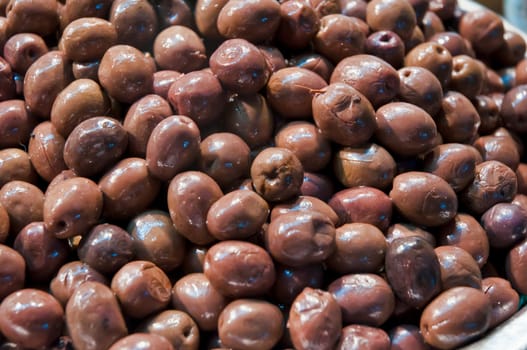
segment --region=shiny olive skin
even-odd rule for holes
[[[110,101],[106,93],[99,84],[90,79],[77,79],[64,88],[57,96],[51,108],[50,117],[51,121],[59,133],[66,139],[69,135],[78,124],[92,117],[97,117],[107,115],[111,110],[111,106]]]
[[[20,33],[9,38],[4,45],[3,56],[10,65],[14,71],[21,74],[25,74],[30,65],[40,57],[49,51],[43,39],[39,35],[28,33]]]
[[[337,302],[330,293],[322,290],[306,287],[294,300],[290,310],[287,326],[295,349],[304,350],[316,348],[325,349],[332,349],[337,343],[342,327],[342,320],[340,308]]]
[[[134,243],[133,239],[125,230],[118,226],[106,223],[94,226],[87,234],[82,237],[77,248],[77,254],[80,260],[94,268],[99,272],[108,275],[113,274],[124,265],[135,258]]]
[[[29,289],[22,289],[7,296],[0,305],[0,312],[2,315],[0,322],[0,331],[10,340],[26,348],[44,348],[49,346],[61,335],[63,324],[64,310],[58,301],[50,294],[40,290],[27,288]]]
[[[120,339],[111,346],[108,350],[135,350],[139,348],[143,348],[148,347],[148,349],[173,350],[174,348],[171,344],[167,339],[167,338],[156,334],[148,333],[141,333],[137,332]]]
[[[338,303],[342,310],[342,319],[345,324],[361,324],[373,326],[379,326],[385,323],[392,314],[395,306],[395,297],[389,284],[381,277],[374,274],[358,273],[343,276],[335,280],[328,286],[328,290],[333,296]]]
[[[0,186],[2,186],[10,181],[16,180],[29,182],[30,183],[36,183],[37,179],[37,175],[31,161],[29,154],[21,149],[15,148],[6,148],[1,150],[0,151]]]
[[[146,149],[146,161],[148,168],[152,175],[161,180],[166,181],[170,180],[179,173],[190,168],[199,155],[200,135],[200,131],[194,121],[188,117],[180,115],[174,115],[164,119],[156,125],[149,138]]]
[[[204,273],[211,283],[222,295],[233,298],[248,297],[263,295],[271,288],[275,280],[275,273],[274,264],[268,252],[262,248],[254,244],[242,241],[224,241],[214,244],[206,253],[203,267]]]
[[[117,35],[117,41],[122,44],[128,45],[132,45],[140,49],[145,49],[151,46],[153,40],[158,28],[158,20],[153,6],[149,1],[143,0],[114,0],[110,9],[109,16],[109,21],[114,25]]]
[[[90,281],[99,282],[105,285],[109,285],[107,279],[100,273],[89,265],[76,260],[77,261],[72,261],[65,264],[59,269],[55,277],[50,281],[50,292],[64,307],[77,287],[86,282]]]
[[[172,305],[179,310],[187,312],[194,319],[201,329],[208,331],[212,331],[217,329],[219,315],[228,303],[228,299],[219,293],[217,289],[213,287],[208,278],[202,273],[191,273],[179,279],[174,285],[172,291]]]
[[[414,236],[396,239],[389,244],[386,254],[385,265],[387,279],[397,297],[406,304],[415,307],[423,307],[436,295],[441,291],[441,275],[440,264],[432,246],[422,238]]]
[[[10,1],[6,9],[7,25],[6,29],[9,34],[22,33],[35,33],[44,36],[53,34],[57,30],[59,23],[59,18],[57,8],[59,3],[55,0],[44,0],[37,3],[30,0],[15,0]]]
[[[103,198],[102,193],[96,184],[91,180],[81,177],[74,177],[63,181],[57,184],[48,190],[45,195],[43,216],[46,230],[50,230],[57,238],[68,238],[73,236],[86,234],[90,228],[96,224],[102,212]]]
[[[0,277],[7,282],[4,282],[0,287],[0,301],[12,293],[23,288],[25,283],[26,273],[26,263],[22,255],[12,248],[4,244],[0,244]]]
[[[92,18],[83,18],[77,19],[69,23],[64,30],[61,39],[61,47],[70,60],[80,62],[89,62],[101,59],[106,50],[117,43],[117,32],[114,25],[110,22],[103,19],[91,17]]]
[[[183,262],[186,252],[186,241],[182,235],[176,231],[172,223],[170,216],[167,212],[154,210],[144,212],[138,215],[129,222],[127,229],[133,239],[135,254],[138,259],[151,261],[163,270],[167,272],[171,271],[180,266]]]
[[[119,301],[124,314],[135,319],[141,319],[148,315],[162,310],[166,308],[170,302],[171,290],[171,283],[166,274],[158,267],[151,262],[139,260],[134,260],[121,267],[114,275],[111,282],[111,289]]]
[[[76,349],[87,350],[94,350],[102,348],[108,348],[115,342],[129,333],[117,299],[110,288],[99,282],[92,281],[88,281],[76,288],[68,302],[65,309],[66,325],[70,336]],[[107,321],[102,323],[101,318]]]
[[[439,176],[423,172],[411,171],[395,176],[390,196],[396,209],[414,224],[426,226],[439,226],[448,222],[456,215],[458,207],[458,200],[456,194],[450,185]]]
[[[100,62],[98,73],[98,78],[102,86],[107,90],[108,94],[120,102],[131,103],[152,92],[153,88],[153,75],[155,71],[155,65],[153,59],[134,47],[127,45],[114,45],[106,51]]]
[[[27,263],[26,265],[28,277],[35,281],[47,282],[56,274],[59,269],[67,260],[70,252],[70,248],[67,241],[56,238],[53,234],[45,229],[43,222],[34,221],[19,231],[14,242],[14,248],[23,256]]]
[[[191,242],[197,244],[208,244],[216,240],[208,231],[206,224],[207,213],[209,209],[215,201],[222,197],[223,193],[218,184],[210,177],[203,172],[189,171],[176,175],[170,182],[167,194],[168,207],[172,221],[176,230],[186,237]]]
[[[287,266],[297,267],[307,264],[321,262],[330,256],[335,250],[335,228],[333,222],[325,215],[319,212],[307,210],[308,211],[294,211],[280,215],[270,222],[265,235],[266,245],[269,252],[274,259]]]
[[[32,132],[28,147],[28,152],[31,158],[31,162],[37,173],[45,180],[49,182],[62,171],[68,169],[63,158],[63,153],[65,142],[64,138],[50,121],[45,121],[36,126]]]
[[[220,240],[233,239],[242,239],[250,237],[259,231],[267,219],[269,212],[269,207],[266,201],[255,192],[247,190],[236,190],[226,194],[212,205],[207,214],[207,229],[214,237]]]
[[[250,349],[254,348],[263,349],[271,349],[281,338],[283,331],[283,315],[279,308],[269,302],[260,300],[243,299],[239,299],[232,302],[225,307],[219,317],[218,322],[218,331],[221,342],[226,346],[232,347],[238,349]]]
[[[420,329],[426,342],[441,349],[453,349],[477,337],[485,332],[488,328],[490,323],[491,307],[490,299],[483,292],[478,289],[467,287],[456,287],[445,291],[438,296],[427,305],[422,314],[420,322]]]
[[[159,181],[149,173],[146,161],[141,158],[125,158],[120,161],[101,178],[99,182],[99,187],[103,193],[104,203],[104,210],[103,215],[108,218],[119,219],[129,219],[145,210],[154,200],[159,191],[160,185]]]
[[[196,350],[199,348],[200,338],[200,331],[196,323],[190,315],[183,311],[179,310],[168,309],[152,316],[144,321],[135,332],[146,332],[151,335],[156,335],[166,339],[172,345],[174,349],[189,350]],[[152,347],[156,349],[160,347]]]
[[[63,52],[54,50],[45,54],[36,60],[28,69],[23,80],[23,92],[27,106],[32,113],[43,118],[49,118],[53,103],[56,97],[73,79],[73,75],[70,63]]]
[[[72,131],[66,140],[64,147],[64,160],[67,166],[78,175],[89,177],[99,174],[116,162],[124,153],[126,149],[128,140],[128,136],[122,125],[118,120],[107,117],[94,117],[86,120],[77,125]]]
[[[39,188],[32,184],[27,182],[14,180],[7,183],[0,188],[0,203],[5,209],[9,217],[9,224],[11,233],[16,236],[25,226],[33,222],[42,221],[43,213],[43,207],[44,197],[42,192]]]
[[[148,94],[137,101],[128,109],[123,122],[123,128],[128,132],[128,152],[132,155],[138,157],[145,157],[148,140],[154,128],[160,121],[173,114],[172,109],[166,98],[153,94]]]

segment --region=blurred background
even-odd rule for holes
[[[478,0],[476,1],[487,7],[501,14],[503,14],[503,5],[504,0]]]
[[[510,22],[517,27],[521,29],[525,32],[527,32],[527,0],[478,0],[476,1],[487,7],[502,15]]]

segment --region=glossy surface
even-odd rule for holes
[[[74,177],[58,183],[47,191],[44,199],[43,216],[45,229],[51,231],[57,238],[68,238],[73,236],[86,234],[90,228],[96,224],[102,212],[102,208],[103,196],[97,185],[91,180],[81,177]]]
[[[122,125],[118,120],[107,117],[92,117],[78,124],[72,131],[67,138],[64,147],[64,161],[66,165],[78,175],[88,177],[99,174],[110,167],[113,164],[123,155],[126,150],[128,140],[128,136]]]
[[[266,246],[271,256],[277,261],[288,266],[301,266],[306,264],[317,263],[321,262],[330,256],[335,249],[335,228],[333,222],[326,216],[318,212],[312,211],[298,211],[284,214],[277,217],[271,221],[265,235]]]
[[[158,180],[150,173],[145,160],[140,158],[125,158],[118,162],[106,173],[102,177],[99,181],[99,187],[103,195],[104,206],[103,210],[103,214],[106,218],[117,219],[129,219],[143,211],[153,202],[159,192],[160,184]]]
[[[337,345],[336,349],[341,350],[347,349],[354,350],[364,349],[365,350],[386,350],[390,349],[390,339],[385,331],[379,328],[360,325],[350,325],[343,328],[341,334],[339,342]]]
[[[158,29],[158,20],[153,5],[145,0],[114,0],[109,13],[109,20],[115,27],[117,33],[118,43],[136,46],[137,48],[142,49],[150,46]]]
[[[76,288],[68,302],[65,309],[66,325],[73,342],[75,348],[83,350],[93,350],[103,348],[108,348],[119,339],[126,336],[128,332],[125,321],[122,314],[117,300],[110,288],[98,282],[88,281]],[[102,324],[101,319],[107,320]]]
[[[395,175],[396,165],[394,158],[385,148],[374,143],[368,143],[361,147],[351,148],[353,147],[346,147],[341,149],[334,154],[333,165],[337,178],[344,186],[349,188],[357,186],[367,186],[381,189],[385,189],[390,186]]]
[[[205,244],[212,243],[215,239],[208,231],[206,224],[206,220],[207,212],[214,202],[224,195],[217,183],[207,175],[200,172],[190,171],[181,173],[172,179],[169,186],[167,196],[168,207],[172,221],[176,230],[187,238],[191,242],[197,244]]]
[[[481,268],[486,263],[489,256],[489,240],[486,232],[475,217],[464,213],[460,213],[455,216],[453,220],[440,228],[437,235],[438,241],[441,245],[450,245],[459,247],[471,254]]]
[[[480,221],[487,234],[489,241],[489,245],[493,248],[508,248],[521,241],[527,236],[527,210],[517,205],[509,203],[498,203],[487,210],[481,217]]]
[[[220,81],[212,72],[205,70],[200,70],[187,73],[174,80],[173,84],[168,88],[167,97],[175,113],[190,117],[200,127],[212,124],[219,119],[224,109],[226,101],[225,92]]]
[[[135,333],[122,338],[114,343],[108,350],[135,350],[150,349],[169,350],[173,350],[174,348],[166,338],[162,336],[156,334],[142,333]]]
[[[4,299],[0,305],[0,312],[3,316],[0,320],[0,331],[10,340],[24,347],[31,348],[37,348],[49,346],[54,341],[62,334],[64,311],[59,302],[51,295],[42,291],[34,289],[23,289],[9,295]]]
[[[115,26],[110,22],[100,18],[93,17],[89,18],[79,18],[69,23],[64,29],[61,40],[61,47],[67,57],[71,60],[79,62],[85,62],[94,61],[102,58],[106,50],[117,43],[118,36]]]
[[[77,287],[86,282],[90,281],[99,282],[106,285],[108,284],[107,279],[99,272],[90,266],[79,261],[71,261],[71,262],[64,264],[58,271],[55,277],[50,281],[50,292],[62,305],[66,305],[69,299]]]
[[[320,90],[327,86],[326,81],[316,73],[305,68],[295,67],[287,67],[274,72],[270,77],[266,87],[267,97],[267,101],[272,108],[280,115],[288,119],[302,119],[312,115],[312,101],[314,97],[311,91],[315,91]]]
[[[519,294],[512,287],[509,281],[498,277],[490,277],[482,279],[482,291],[487,295],[488,295],[491,301],[491,316],[489,328],[493,328],[509,318],[515,313],[516,313],[519,307]]]
[[[32,136],[29,141],[28,152],[31,158],[31,163],[40,177],[49,182],[62,171],[68,169],[63,158],[63,153],[65,142],[64,136],[62,136],[51,122],[47,121],[41,123],[34,128],[32,132]]]
[[[28,153],[22,150],[14,148],[8,148],[0,150],[0,185],[2,186],[10,181],[16,180],[25,181],[32,183],[36,183],[36,174],[29,157]]]
[[[392,102],[384,105],[377,110],[375,116],[376,126],[375,135],[378,142],[394,154],[407,157],[414,156],[429,150],[436,144],[437,132],[437,128],[435,123],[431,116],[424,110],[411,104],[403,102]]]
[[[43,55],[32,64],[27,71],[23,79],[23,93],[27,104],[31,112],[41,117],[48,118],[51,111],[53,103],[56,97],[72,80],[71,64],[67,59],[63,52],[53,50]]]
[[[315,51],[323,55],[336,64],[341,60],[350,56],[364,53],[365,48],[366,36],[361,27],[364,23],[360,20],[340,14],[330,14],[320,18],[320,27],[313,39]],[[346,37],[346,41],[341,39]]]
[[[481,289],[481,272],[477,263],[471,255],[463,249],[455,246],[442,246],[434,248],[441,268],[441,284],[444,290],[449,289],[454,287],[465,286]]]
[[[371,224],[357,222],[342,225],[336,229],[335,238],[336,249],[326,262],[327,266],[332,270],[341,274],[350,273],[375,273],[380,271],[384,265],[384,259],[388,244],[382,232]]]
[[[396,239],[388,245],[388,249],[386,253],[385,263],[386,277],[393,290],[394,294],[403,302],[409,306],[420,307],[427,305],[429,301],[441,291],[441,273],[439,261],[433,248],[428,242],[419,237],[407,237]]]
[[[203,267],[205,276],[208,278],[213,287],[226,297],[237,298],[264,295],[271,287],[275,280],[275,276],[274,264],[268,252],[262,248],[254,244],[242,241],[224,241],[213,245],[206,253]]]
[[[390,192],[390,196],[394,205],[400,213],[412,222],[418,225],[431,226],[437,226],[447,223],[456,215],[458,207],[458,201],[455,193],[448,183],[438,176],[422,172],[406,172],[395,177],[392,190]]]
[[[173,225],[169,213],[162,211],[147,211],[138,215],[129,222],[127,230],[133,240],[133,249],[137,259],[150,261],[163,270],[167,272],[175,269],[181,265],[185,256],[187,243],[182,235],[176,231]]]
[[[291,305],[295,298],[302,292],[304,288],[308,287],[316,289],[323,286],[325,270],[322,264],[312,264],[295,267],[280,265],[276,265],[276,281],[272,288],[272,294],[276,301],[282,304]]]
[[[516,194],[517,190],[517,179],[515,174],[509,167],[498,161],[491,160],[480,163],[476,165],[475,176],[472,182],[465,188],[460,197],[461,202],[473,213],[477,215],[483,214],[487,210],[495,204],[503,202],[511,201]]]
[[[123,121],[123,128],[128,132],[128,152],[135,156],[141,157],[145,158],[148,140],[152,132],[159,122],[173,114],[172,110],[166,99],[154,94],[149,94],[136,101],[129,109]]]
[[[25,258],[28,277],[37,282],[48,282],[57,272],[62,265],[67,261],[69,253],[69,246],[67,241],[58,239],[50,232],[45,229],[43,222],[34,221],[22,229],[17,235],[13,247]]]
[[[301,121],[297,121],[288,123],[277,132],[274,138],[276,147],[286,148],[293,152],[301,162],[305,171],[319,171],[326,167],[331,158],[331,145],[327,137],[313,123]]]
[[[209,233],[219,240],[238,239],[248,238],[258,232],[266,221],[269,214],[269,206],[266,201],[255,192],[247,190],[236,190],[226,194],[215,202],[208,210],[206,223]]]
[[[225,88],[235,93],[251,95],[257,92],[264,87],[270,75],[264,55],[261,52],[255,45],[244,39],[231,39],[223,42],[211,55],[209,61],[210,69],[217,77]]]
[[[26,263],[22,255],[15,250],[3,244],[0,244],[0,277],[5,281],[0,288],[0,301],[12,293],[23,288],[25,281],[26,275],[25,271]]]
[[[135,248],[133,239],[125,230],[118,226],[110,224],[101,224],[92,228],[81,240],[77,250],[77,254],[80,260],[86,263],[98,271],[104,274],[113,274],[128,262],[134,259],[135,255]]]
[[[9,224],[11,233],[15,236],[27,225],[33,222],[42,221],[43,217],[44,205],[45,198],[41,190],[33,184],[22,181],[11,181],[3,185],[0,191],[0,203],[6,211],[9,217]]]
[[[187,312],[196,322],[203,331],[211,331],[216,330],[218,323],[218,319],[221,312],[228,303],[228,299],[219,293],[217,289],[213,287],[206,275],[202,273],[191,273],[179,279],[174,285],[172,292],[172,304],[175,308]]]
[[[475,137],[480,124],[480,118],[475,107],[466,96],[456,91],[448,91],[444,96],[442,102],[442,109],[438,114],[436,118],[437,129],[443,138],[445,142],[453,142],[466,143],[470,141]]]
[[[313,289],[308,287],[303,290],[295,299],[291,307],[287,324],[294,348],[300,350],[316,348],[333,348],[338,340],[342,326],[341,311],[337,302],[330,293],[319,289]]]
[[[280,21],[280,6],[276,1],[270,0],[252,0],[248,1],[242,0],[230,1],[223,6],[218,15],[217,22],[217,27],[219,32],[223,37],[230,38],[241,38],[255,43],[259,43],[266,40],[270,37],[272,37],[278,28]]]
[[[189,315],[182,311],[169,309],[161,312],[149,318],[139,326],[138,331],[160,336],[164,338],[176,349],[193,350],[197,350],[200,342],[200,332],[196,324]],[[153,349],[157,349],[159,348],[154,346]]]
[[[410,3],[397,0],[372,0],[367,7],[366,20],[368,24],[373,31],[386,30],[392,30],[404,40],[409,38],[417,22],[415,12]]]
[[[432,42],[426,42],[418,45],[408,52],[405,58],[405,66],[415,66],[425,68],[431,71],[439,81],[443,87],[447,86],[451,79],[452,67],[452,56],[446,48],[439,44]]]
[[[9,38],[4,44],[3,57],[11,66],[14,71],[23,74],[25,73],[31,64],[44,54],[48,52],[48,49],[43,39],[37,35],[29,33],[19,33],[21,34],[16,34]]]
[[[205,46],[198,35],[191,29],[187,27],[178,25],[174,25],[162,30],[156,37],[153,46],[153,52],[156,63],[161,69],[170,70],[174,70],[182,73],[186,73],[200,69],[205,65],[207,58],[205,54]],[[177,61],[173,57],[178,57]]]
[[[400,87],[398,96],[405,102],[411,103],[423,109],[433,117],[438,113],[441,107],[441,100],[443,97],[443,93],[441,84],[435,75],[425,68],[409,66],[399,69]]]
[[[201,170],[213,178],[219,184],[223,187],[227,186],[240,179],[248,176],[251,162],[250,155],[250,148],[242,138],[235,134],[231,133],[222,132],[220,133],[214,133],[206,137],[200,144],[200,156],[199,163]]]
[[[484,293],[477,289],[469,287],[457,287],[445,291],[436,298],[424,309],[420,322],[420,329],[426,342],[436,347],[447,349],[457,347],[473,339],[487,330],[490,322],[491,304],[490,300]]]
[[[474,178],[476,164],[479,163],[478,155],[473,147],[464,144],[454,143],[445,143],[435,147],[427,153],[424,159],[423,170],[438,176],[447,181],[454,191],[458,192],[465,188]]]
[[[163,310],[170,303],[171,289],[171,284],[166,274],[159,268],[152,263],[147,261],[135,260],[126,264],[117,271],[113,277],[111,283],[111,288],[118,300],[125,315],[133,318],[140,319],[157,311]]]
[[[59,133],[66,139],[78,124],[90,118],[109,114],[111,109],[110,100],[99,84],[90,79],[77,79],[64,88],[57,96],[51,109],[50,120]]]
[[[303,211],[316,211],[321,213],[325,215],[337,226],[339,219],[335,211],[325,202],[315,197],[310,196],[306,196],[300,195],[295,200],[277,204],[272,208],[270,219],[273,220],[281,215],[286,214],[290,212]]]
[[[344,146],[349,146],[353,147],[360,146],[367,142],[373,134],[376,126],[374,110],[369,100],[355,88],[343,83],[332,83],[320,93],[316,94],[312,102],[313,114],[314,120],[322,135],[328,139]]]
[[[258,154],[251,165],[250,172],[254,188],[258,194],[268,201],[274,202],[287,200],[298,194],[303,180],[303,168],[299,159],[288,149],[276,147],[269,147]]]
[[[386,103],[396,96],[399,90],[400,80],[396,70],[390,65],[381,59],[371,55],[355,55],[355,56],[344,58],[337,64],[331,76],[330,83],[334,83],[341,82],[350,85],[364,95],[371,103],[375,109]]]
[[[181,172],[188,169],[196,159],[199,153],[200,135],[199,130],[195,122],[191,119],[185,116],[179,115],[175,115],[166,118],[159,122],[153,130],[148,140],[146,151],[146,160],[149,171],[157,178],[164,181],[168,181]]]
[[[379,326],[386,322],[393,312],[395,305],[395,297],[389,284],[382,278],[376,274],[353,274],[347,275],[335,280],[328,286],[328,290],[333,296],[341,308],[342,312],[342,319],[345,324],[361,324],[373,326]]]
[[[121,102],[128,103],[133,103],[139,98],[151,92],[153,87],[153,80],[154,66],[152,61],[139,50],[129,45],[115,45],[106,51],[101,60],[98,72],[98,77],[101,84],[108,92],[109,95]],[[141,2],[147,3],[145,0]]]
[[[281,338],[283,331],[283,317],[282,313],[278,307],[266,301],[247,299],[239,299],[227,305],[223,310],[218,320],[218,333],[221,341],[224,346],[240,349],[271,349]]]

